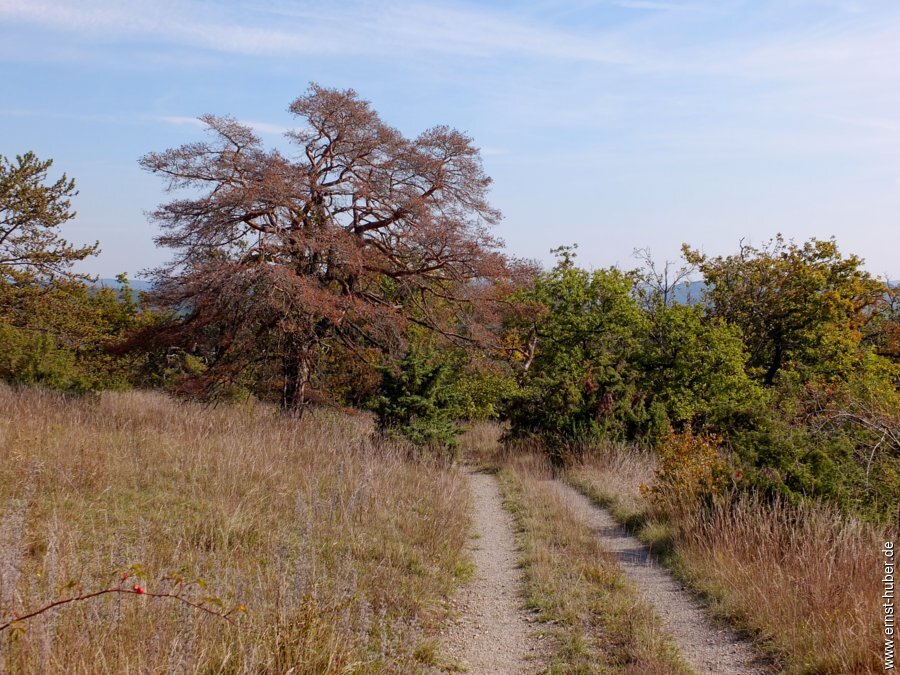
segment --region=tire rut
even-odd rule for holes
[[[456,604],[458,616],[444,631],[443,641],[447,655],[473,675],[519,675],[540,670],[535,661],[539,642],[533,634],[529,613],[522,608],[523,576],[519,564],[512,516],[504,509],[496,479],[490,475],[469,470],[473,501],[473,539],[470,545],[475,569],[472,581],[460,592]]]
[[[569,502],[574,513],[596,533],[606,550],[614,554],[627,577],[636,585],[646,601],[652,604],[663,625],[677,643],[684,659],[693,670],[702,675],[753,675],[773,672],[750,643],[732,631],[714,626],[701,607],[669,572],[659,566],[653,561],[648,547],[630,535],[616,522],[608,511],[595,505],[590,499],[572,487],[559,481],[552,481],[563,497]]]

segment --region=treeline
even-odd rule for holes
[[[514,434],[538,436],[560,455],[584,450],[600,439],[636,440],[663,453],[663,464],[679,482],[705,479],[707,490],[754,489],[795,499],[820,496],[851,510],[895,519],[900,505],[900,430],[898,289],[869,276],[856,256],[843,256],[834,241],[787,242],[780,237],[759,248],[744,246],[733,256],[711,257],[684,247],[685,266],[674,273],[676,280],[694,270],[702,276],[705,290],[695,303],[672,303],[673,289],[651,263],[633,273],[612,269],[590,271],[576,267],[571,250],[562,250],[558,265],[516,295],[522,310],[506,322],[506,339],[517,346],[519,358],[513,362],[518,386],[506,409]]]
[[[410,140],[386,124],[355,93],[313,86],[290,107],[301,123],[290,135],[296,157],[265,149],[249,128],[229,118],[205,117],[212,139],[145,156],[140,163],[174,190],[189,189],[152,214],[162,231],[156,243],[172,250],[172,262],[151,272],[153,290],[136,301],[125,279],[121,289],[97,288],[70,267],[97,252],[97,246],[72,247],[58,231],[72,216],[73,181],[46,182],[50,163],[28,154],[0,164],[0,374],[5,380],[79,391],[128,387],[159,387],[184,396],[215,400],[254,397],[278,404],[286,414],[300,414],[312,404],[372,409],[383,431],[430,448],[452,448],[461,420],[498,419],[507,422],[509,439],[537,438],[559,462],[605,439],[631,440],[702,464],[713,446],[719,459],[710,478],[720,488],[752,489],[799,499],[818,496],[870,517],[896,517],[900,492],[900,337],[897,290],[866,273],[859,258],[842,254],[833,240],[796,243],[779,238],[759,248],[743,245],[733,256],[711,257],[685,247],[683,267],[656,267],[647,254],[640,270],[580,269],[573,248],[560,248],[552,271],[506,256],[488,229],[500,216],[487,201],[488,178],[470,138],[448,127],[435,127]],[[675,303],[677,286],[691,275],[703,280],[705,291],[691,303]]]

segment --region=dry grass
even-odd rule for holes
[[[783,658],[788,672],[845,673],[881,672],[882,650],[880,585],[882,558],[880,552],[886,534],[858,521],[848,519],[825,505],[790,506],[782,503],[762,504],[753,497],[742,497],[729,504],[720,504],[711,514],[682,517],[676,537],[678,559],[689,582],[715,600],[717,613],[738,618],[741,624],[760,636],[760,640]]]
[[[137,563],[147,571],[141,583],[149,591],[169,589],[168,572],[205,580],[209,590],[197,589],[192,597],[217,596],[228,606],[242,602],[248,609],[237,627],[174,602],[131,595],[108,597],[62,607],[0,634],[0,666],[8,672],[78,673],[183,672],[290,672],[294,673],[413,672],[426,669],[433,650],[432,631],[446,614],[445,601],[468,567],[462,553],[468,529],[468,494],[458,474],[423,461],[411,461],[395,449],[370,443],[368,419],[320,412],[299,422],[282,418],[266,407],[249,405],[206,408],[143,392],[72,398],[44,391],[1,388],[0,404],[0,621],[73,592],[117,584],[117,571]]]
[[[713,611],[756,636],[761,644],[790,673],[850,673],[881,672],[882,636],[880,626],[881,547],[885,539],[896,538],[896,533],[848,518],[824,504],[791,505],[779,502],[767,504],[749,495],[724,500],[713,509],[651,515],[636,486],[652,481],[653,463],[634,451],[623,448],[621,460],[609,457],[615,452],[609,448],[569,471],[569,481],[600,503],[607,504],[618,518],[629,513],[632,524],[641,524],[640,536],[650,542],[671,539],[672,552],[667,561],[691,586],[709,599]]]
[[[496,471],[499,467],[500,461],[500,453],[503,447],[500,442],[504,429],[499,423],[488,421],[476,421],[467,423],[463,432],[459,437],[459,456],[469,463],[489,471]]]
[[[676,647],[659,627],[659,622],[650,606],[640,599],[637,591],[624,577],[614,557],[605,552],[590,528],[579,520],[552,481],[549,467],[543,457],[529,453],[509,459],[499,474],[505,499],[519,526],[528,606],[539,613],[540,619],[556,626],[551,633],[555,645],[550,673],[674,673],[689,672],[678,656]]]
[[[638,529],[645,521],[647,504],[640,492],[641,485],[651,485],[657,466],[657,458],[651,453],[635,446],[623,446],[610,443],[596,448],[569,469],[567,476],[569,482],[588,494],[593,500],[611,512],[618,521],[631,529]]]

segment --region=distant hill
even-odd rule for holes
[[[702,302],[704,294],[707,288],[707,284],[703,281],[693,281],[680,284],[674,288],[674,301],[680,304],[694,304]],[[891,288],[897,288],[900,284],[900,280],[889,280],[885,283]]]
[[[679,304],[696,304],[701,302],[706,288],[705,282],[701,281],[695,281],[691,282],[683,282],[672,288],[672,302]]]
[[[702,298],[707,286],[704,281],[693,281],[691,282],[684,282],[678,285],[674,289],[674,301],[681,304],[695,304],[701,302]]]
[[[146,280],[134,279],[129,279],[129,284],[134,291],[149,291],[152,287],[152,282]],[[99,278],[94,284],[94,286],[102,288],[110,288],[117,289],[122,286],[116,278]]]
[[[692,281],[681,283],[674,288],[674,302],[681,304],[695,304],[701,302],[707,286],[704,281]],[[152,282],[140,279],[128,280],[134,292],[136,300],[140,291],[148,291],[152,289]],[[100,278],[94,283],[96,287],[104,287],[118,289],[122,285],[114,278]],[[900,286],[900,280],[893,280],[887,282],[890,287]]]

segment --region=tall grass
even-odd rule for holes
[[[761,644],[790,673],[851,673],[880,672],[884,638],[881,632],[881,547],[885,540],[896,539],[897,531],[852,519],[826,504],[810,502],[796,506],[782,501],[766,501],[754,494],[732,494],[709,508],[650,508],[637,486],[653,482],[655,463],[653,458],[633,449],[610,446],[569,469],[569,480],[600,503],[607,505],[620,520],[626,514],[643,539],[654,543],[666,539],[671,551],[668,561],[685,581],[710,600],[712,611],[756,636]]]
[[[297,422],[256,404],[207,408],[148,392],[110,393],[78,399],[36,389],[1,389],[0,404],[0,622],[59,598],[120,583],[122,570],[136,564],[147,592],[171,589],[174,575],[204,583],[193,587],[192,598],[211,607],[244,605],[237,627],[182,604],[143,596],[109,596],[52,610],[0,634],[0,666],[7,672],[77,673],[82,672],[290,672],[297,673],[412,672],[428,667],[434,629],[446,614],[445,602],[465,568],[468,494],[459,474],[423,460],[413,461],[394,447],[371,443],[369,419],[321,412]]]
[[[504,430],[501,425],[492,421],[473,421],[467,423],[458,439],[459,444],[458,455],[464,461],[489,471],[496,471],[499,467],[500,460],[499,455],[502,451],[504,446],[500,443]]]
[[[631,529],[638,529],[646,519],[647,504],[641,492],[641,485],[651,485],[659,462],[653,453],[637,446],[607,443],[592,448],[588,454],[580,455],[576,461],[570,463],[567,475],[568,481],[588,494],[597,503],[610,510],[617,520]]]
[[[755,495],[744,495],[732,501],[719,503],[708,513],[695,512],[681,516],[676,536],[678,559],[689,582],[715,600],[718,613],[733,616],[784,659],[788,672],[853,673],[880,672],[883,641],[881,630],[881,547],[888,533],[848,517],[823,504],[790,505],[783,502],[764,503]]]

